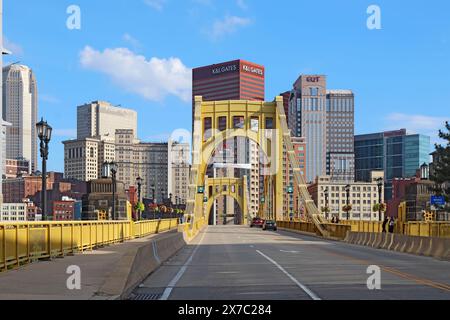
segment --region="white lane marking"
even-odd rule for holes
[[[275,261],[260,251],[256,250],[257,252],[273,264],[279,269],[286,275],[305,292],[308,296],[314,300],[321,300],[321,298],[319,297],[314,293],[307,287],[301,283],[284,269],[284,268]]]
[[[280,252],[289,253],[300,253],[297,251],[290,251],[280,250]]]
[[[173,278],[164,291],[162,296],[161,296],[160,300],[167,300],[170,296],[174,287],[175,287],[177,283],[181,278],[187,269],[187,268],[192,261],[194,256],[198,250],[206,234],[206,230],[202,236],[201,240],[199,242],[191,255],[184,265],[181,268],[174,278]]]
[[[281,294],[284,292],[275,292],[271,291],[273,292],[250,292],[236,293],[239,295],[268,295]]]
[[[230,271],[228,272],[217,272],[215,273],[222,274],[237,274],[240,272],[234,272]]]
[[[254,248],[254,245],[250,245],[250,248]]]

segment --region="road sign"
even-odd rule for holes
[[[204,194],[204,187],[203,186],[199,186],[197,192],[200,194]]]
[[[446,204],[445,199],[443,196],[431,196],[431,205],[445,206],[444,205]]]

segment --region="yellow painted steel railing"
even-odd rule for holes
[[[402,223],[396,222],[394,230],[395,234],[396,233],[413,236],[433,237],[450,238],[450,222],[412,222]],[[340,224],[351,225],[351,232],[363,232],[378,233],[382,232],[382,222],[374,221],[367,221],[351,220],[349,221],[341,221]],[[386,230],[388,227],[386,224]]]
[[[41,259],[59,257],[97,248],[103,246],[122,242],[176,228],[178,224],[178,219],[168,219],[164,220],[153,220],[136,222],[128,221],[80,221],[46,222],[0,223],[0,272]]]
[[[314,223],[308,222],[281,221],[277,221],[278,228],[282,228],[294,230],[302,232],[311,233],[321,235],[320,231],[319,231]],[[327,238],[328,237],[340,239],[344,239],[347,235],[347,231],[350,231],[350,226],[342,224],[323,223],[322,226],[324,229],[325,227],[328,232]]]

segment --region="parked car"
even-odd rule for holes
[[[262,228],[264,223],[264,220],[260,218],[256,217],[258,218],[253,218],[253,219],[250,226],[251,228],[256,227]]]
[[[277,231],[277,226],[275,221],[271,220],[266,220],[263,225],[263,230],[270,230]]]

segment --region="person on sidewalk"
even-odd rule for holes
[[[387,232],[386,227],[389,221],[388,217],[386,216],[383,222],[382,227],[382,232],[385,233]]]
[[[395,221],[393,217],[391,217],[389,223],[389,233],[394,233]]]

